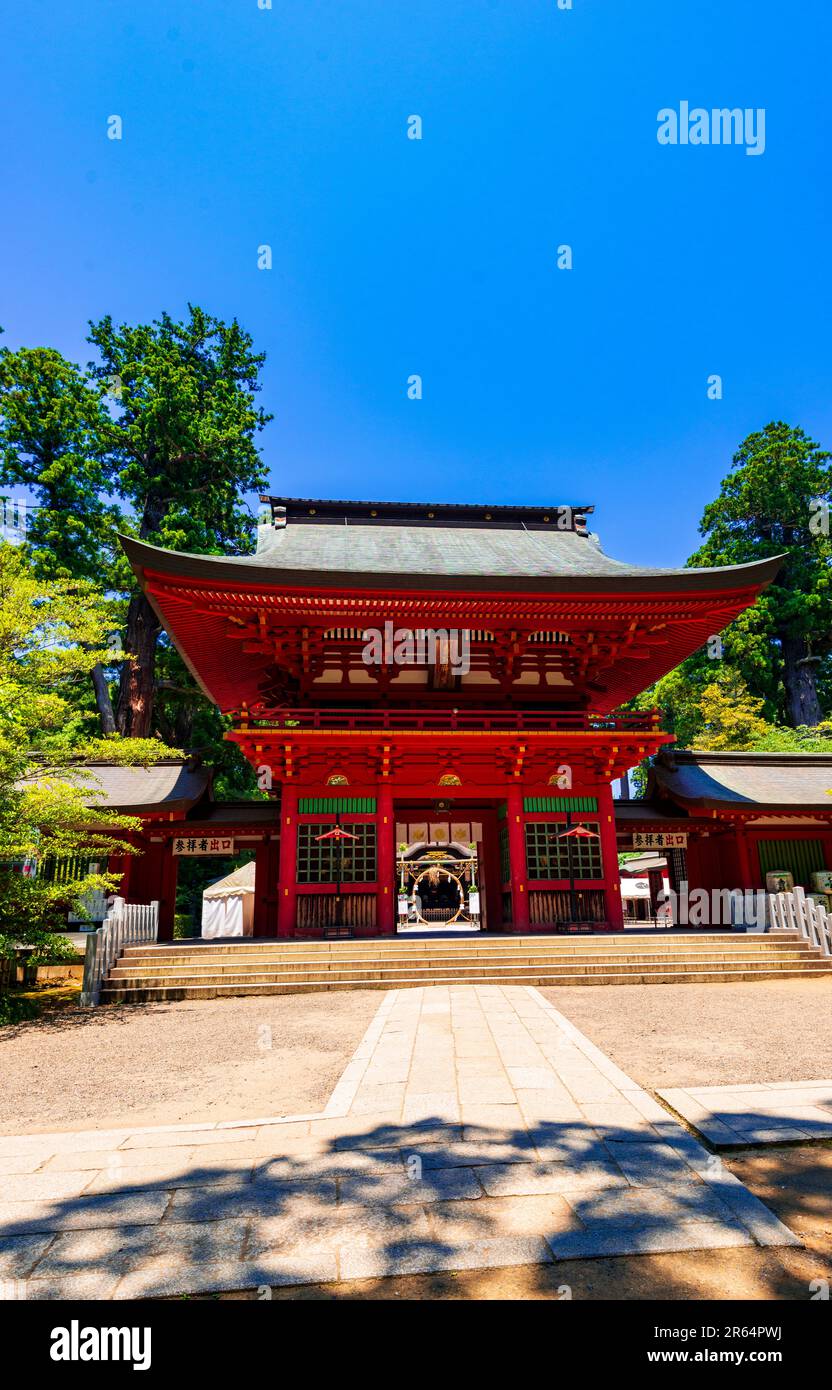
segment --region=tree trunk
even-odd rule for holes
[[[95,694],[96,704],[100,719],[102,734],[108,736],[116,733],[116,723],[108,686],[102,665],[98,662],[93,668],[91,673]]]
[[[128,610],[126,638],[126,649],[132,656],[123,664],[118,698],[117,721],[119,733],[126,737],[145,738],[150,736],[152,719],[157,637],[161,629],[156,615],[144,594],[140,592],[131,599]]]
[[[786,700],[786,718],[792,727],[803,725],[813,727],[821,722],[823,715],[817,693],[815,669],[816,658],[811,657],[805,638],[781,637],[781,646],[783,661],[783,677]]]
[[[173,743],[175,747],[186,749],[190,747],[193,736],[193,725],[195,710],[193,704],[189,702],[183,702],[177,710],[174,725]]]

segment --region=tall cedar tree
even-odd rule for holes
[[[41,578],[102,580],[103,552],[113,553],[120,518],[118,508],[106,499],[113,483],[101,451],[108,413],[99,388],[91,384],[82,371],[53,348],[25,348],[15,351],[0,349],[0,486],[29,489],[36,494],[37,506],[29,511],[26,535],[28,557]]]
[[[782,681],[782,713],[790,726],[816,726],[823,718],[816,671],[832,651],[832,553],[827,512],[821,504],[832,497],[832,457],[800,429],[778,421],[748,436],[734,456],[732,470],[722,482],[720,496],[705,508],[700,530],[707,539],[687,563],[696,567],[742,563],[784,553],[785,561],[778,578],[758,600],[742,627],[743,636],[732,641],[732,655],[753,692],[767,699]]]
[[[102,442],[109,417],[100,389],[54,348],[24,348],[14,352],[4,347],[0,353],[0,486],[30,489],[38,502],[27,514],[26,549],[36,576],[46,580],[83,579],[110,587],[121,515],[118,508],[107,496],[113,481],[102,453]],[[104,666],[96,662],[91,674],[103,734],[116,732]]]
[[[240,500],[241,494],[264,488],[267,478],[254,438],[272,417],[257,407],[255,399],[265,355],[252,352],[252,339],[235,320],[228,324],[189,304],[187,320],[177,323],[166,313],[149,325],[115,326],[110,316],[90,325],[89,341],[99,350],[100,361],[90,364],[91,377],[107,385],[115,400],[103,436],[105,469],[114,477],[116,493],[132,507],[138,538],[172,549],[210,553],[250,549],[254,521]],[[143,593],[133,593],[128,608],[125,643],[129,655],[122,668],[115,721],[120,734],[146,738],[152,725],[159,622]]]

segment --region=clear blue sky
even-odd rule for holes
[[[402,499],[596,503],[595,525],[610,553],[643,563],[681,564],[697,543],[697,522],[743,436],[775,417],[794,421],[832,448],[830,269],[832,3],[814,0],[576,0],[566,12],[553,0],[274,0],[270,12],[251,0],[0,0],[0,94],[4,154],[0,320],[9,346],[48,343],[85,362],[85,320],[108,312],[121,321],[182,313],[189,298],[221,316],[237,315],[268,355],[263,402],[277,417],[262,438],[273,490],[290,494]],[[684,100],[693,106],[766,108],[766,151],[756,158],[737,147],[661,147],[656,112]],[[574,270],[557,270],[556,247],[573,246]],[[422,142],[406,139],[406,121],[414,113],[423,119]],[[273,270],[257,271],[257,246],[273,246]],[[123,141],[107,139],[107,117],[123,117]],[[724,377],[724,399],[707,399],[707,378]],[[423,400],[406,398],[411,373],[424,378]]]

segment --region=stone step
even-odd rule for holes
[[[533,954],[488,961],[480,957],[446,956],[437,961],[420,958],[391,959],[373,956],[317,961],[306,958],[290,960],[272,960],[259,958],[197,962],[170,960],[138,961],[122,958],[115,967],[116,972],[137,974],[204,973],[236,973],[252,971],[281,971],[301,969],[325,972],[344,970],[362,971],[384,969],[398,970],[417,969],[436,970],[468,966],[487,969],[553,967],[582,965],[613,969],[617,964],[672,965],[681,961],[721,961],[726,964],[739,959],[775,963],[781,960],[813,960],[817,954],[810,951],[744,952],[716,951],[649,955],[643,953],[601,954],[593,955],[578,953],[560,957]]]
[[[191,976],[197,981],[201,978],[275,974],[341,973],[348,972],[359,976],[367,974],[432,973],[439,969],[449,972],[468,970],[477,975],[491,971],[507,973],[539,968],[551,968],[568,970],[583,969],[594,972],[611,969],[680,968],[687,964],[737,965],[748,963],[778,968],[814,960],[814,956],[796,951],[758,953],[739,950],[680,955],[652,956],[636,953],[617,956],[571,956],[566,960],[554,960],[550,957],[537,955],[495,962],[467,958],[459,955],[443,958],[441,964],[415,959],[389,961],[373,957],[362,960],[311,960],[269,961],[258,958],[226,963],[167,962],[158,960],[141,964],[122,958],[110,972],[113,979]]]
[[[457,984],[603,985],[617,983],[670,983],[770,979],[832,973],[832,965],[796,933],[758,934],[711,932],[704,934],[610,934],[565,936],[535,935],[411,940],[374,938],[348,942],[249,940],[223,943],[145,944],[128,948],[113,968],[101,994],[103,1000],[127,1002],[363,988],[382,989]]]
[[[330,977],[299,983],[270,982],[258,984],[214,985],[194,984],[128,988],[106,982],[102,993],[102,1003],[132,1002],[139,1003],[173,1001],[187,999],[287,994],[361,988],[368,989],[413,988],[424,985],[424,980],[416,978],[399,979],[393,986],[388,979],[353,980]],[[550,987],[565,985],[591,985],[683,983],[724,983],[832,974],[832,966],[808,963],[802,967],[783,970],[751,969],[709,971],[700,969],[669,973],[659,970],[636,974],[582,974],[568,975],[558,972],[511,977],[511,984]],[[465,979],[436,972],[430,975],[430,986],[452,986],[466,983]],[[497,972],[473,982],[482,985],[506,984],[506,978]]]
[[[404,987],[406,981],[429,986],[435,984],[435,976],[420,970],[409,975],[392,976],[379,972],[359,976],[343,975],[325,977],[303,972],[286,976],[252,975],[233,977],[211,977],[196,979],[189,977],[148,977],[144,979],[117,979],[109,982],[114,990],[212,987],[221,993],[250,985],[263,986],[270,984],[302,986],[331,983],[334,988],[344,984],[356,989],[385,985],[392,989]],[[742,965],[728,973],[717,967],[670,971],[646,971],[637,969],[619,972],[593,972],[580,971],[573,975],[563,975],[556,972],[527,971],[516,975],[452,972],[443,973],[442,978],[460,984],[498,983],[508,985],[527,982],[532,976],[539,981],[568,984],[576,980],[588,984],[603,984],[608,982],[611,973],[620,981],[639,982],[645,975],[658,976],[669,982],[691,973],[721,979],[726,973],[739,974],[749,978],[764,974],[775,979],[802,973],[818,974],[818,969],[809,967],[803,969],[793,966],[774,971],[767,968]]]
[[[147,983],[212,984],[281,981],[291,982],[322,978],[347,979],[356,982],[366,979],[388,979],[392,984],[403,978],[432,979],[435,975],[474,980],[488,976],[507,980],[531,974],[572,976],[577,974],[595,977],[611,973],[626,975],[661,972],[670,975],[696,970],[707,970],[713,973],[728,969],[736,970],[780,972],[786,970],[816,969],[824,963],[805,957],[776,957],[765,959],[737,955],[728,962],[723,959],[683,959],[671,963],[626,961],[607,963],[564,962],[533,965],[517,964],[495,966],[482,963],[463,962],[443,965],[441,970],[423,965],[398,967],[375,965],[357,969],[347,966],[324,969],[286,967],[280,970],[193,971],[174,971],[166,973],[154,969],[141,972],[116,968],[109,977],[114,984],[139,986]],[[832,962],[826,967],[832,973]]]
[[[350,959],[359,962],[371,959],[407,960],[428,958],[435,961],[454,956],[493,960],[548,956],[560,958],[565,955],[664,955],[739,949],[764,953],[786,950],[811,951],[805,939],[737,934],[723,936],[666,938],[657,942],[607,937],[594,940],[586,937],[537,939],[521,938],[517,944],[483,946],[465,942],[445,942],[428,952],[420,949],[418,943],[386,946],[373,940],[357,943],[324,944],[324,950],[315,950],[316,943],[308,943],[295,950],[263,943],[238,943],[226,947],[194,946],[189,948],[161,945],[154,947],[128,947],[121,958],[133,961],[201,964],[228,957],[268,961],[293,960]]]
[[[577,936],[588,941],[641,942],[667,942],[718,941],[742,936],[772,942],[779,939],[802,939],[799,931],[756,932],[740,933],[728,927],[716,929],[670,929],[613,931],[604,928],[582,933],[559,932],[552,926],[525,933],[499,932],[436,933],[420,935],[408,933],[333,939],[278,937],[274,936],[258,937],[205,939],[200,937],[180,938],[173,946],[187,950],[228,950],[267,949],[333,951],[368,945],[398,949],[403,945],[424,950],[441,949],[449,944],[493,949],[546,942],[566,946]],[[139,951],[171,949],[171,943],[149,941],[132,945],[128,949]]]

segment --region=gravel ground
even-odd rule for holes
[[[67,1010],[21,1025],[0,1028],[0,1134],[238,1119],[321,1110],[384,997],[383,992],[367,991],[103,1007],[93,1010]]]
[[[651,1090],[658,1087],[826,1079],[832,1076],[832,975],[817,978],[701,985],[650,985],[548,988],[541,992],[636,1081]]]

